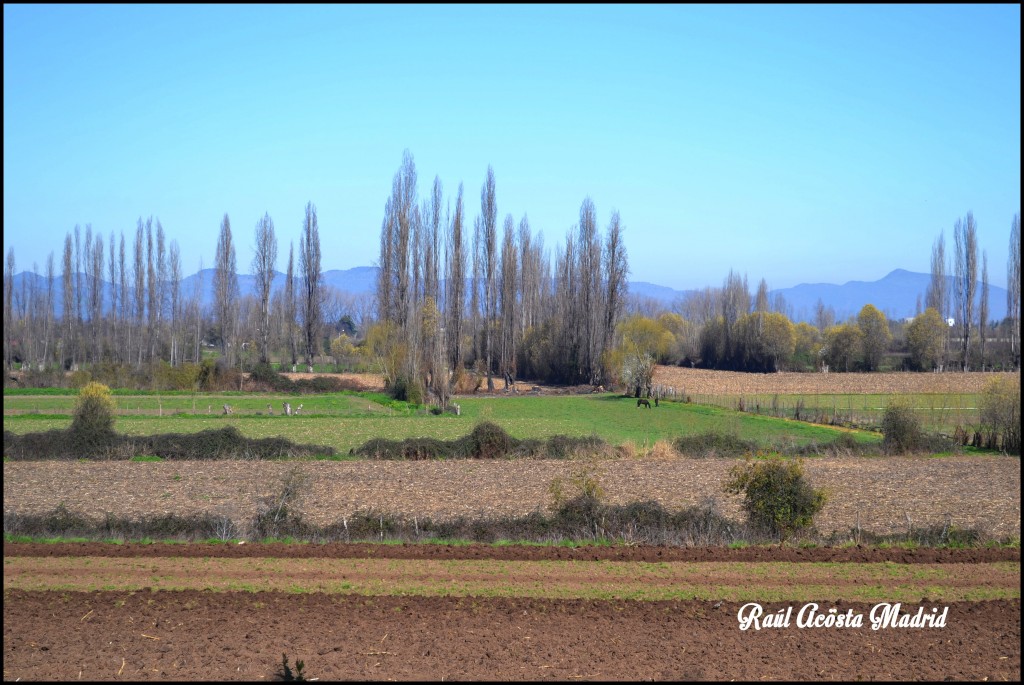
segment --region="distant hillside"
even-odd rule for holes
[[[902,269],[896,269],[881,279],[873,282],[851,281],[843,285],[821,284],[801,284],[793,287],[771,291],[772,298],[777,293],[782,294],[791,310],[792,318],[796,321],[808,321],[813,317],[818,299],[835,310],[838,321],[857,314],[865,304],[872,304],[890,319],[902,319],[914,316],[919,295],[923,306],[924,296],[931,279],[931,274],[910,272]],[[989,320],[1001,320],[1007,315],[1007,290],[989,282]],[[948,291],[952,297],[952,277],[947,277]],[[977,290],[980,298],[980,282]]]
[[[876,282],[851,281],[842,285],[828,284],[801,284],[793,287],[769,291],[770,300],[780,293],[787,303],[789,316],[795,321],[811,321],[818,299],[834,309],[838,321],[857,314],[865,304],[871,303],[891,319],[913,317],[919,294],[922,301],[931,275],[898,269]],[[376,286],[378,267],[356,267],[348,270],[331,270],[323,273],[324,284],[342,291],[353,293],[372,293]],[[630,294],[654,299],[666,306],[692,293],[642,281],[629,282]],[[182,280],[181,295],[188,299],[200,283],[204,307],[213,303],[213,269],[206,269]],[[1002,320],[1006,314],[1006,288],[989,283],[990,320]],[[23,271],[15,276],[15,291],[20,294],[23,284],[27,289],[32,282],[40,295],[45,294],[45,277]],[[255,293],[254,276],[239,274],[239,291],[242,295]],[[62,280],[58,275],[54,283],[54,305],[57,316],[61,315],[63,295]],[[285,274],[276,271],[272,290],[284,289]],[[104,281],[104,307],[108,306],[110,299],[110,285]],[[949,276],[949,292],[952,293],[952,278]]]

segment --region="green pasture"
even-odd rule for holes
[[[379,402],[383,397],[368,393],[364,395],[345,393],[306,395],[241,393],[206,393],[130,394],[115,392],[112,396],[116,404],[119,417],[145,416],[170,417],[183,414],[190,417],[223,415],[223,405],[228,404],[236,414],[247,416],[284,415],[283,402],[290,402],[293,412],[302,404],[302,414],[319,414],[335,416],[361,416],[390,415],[395,411]],[[68,394],[50,394],[40,395],[23,393],[4,395],[4,417],[32,414],[71,414],[76,400],[75,390]]]
[[[431,437],[448,440],[467,434],[481,420],[493,421],[516,438],[544,438],[559,434],[574,436],[597,435],[613,445],[631,443],[639,448],[649,447],[659,440],[712,431],[729,433],[761,443],[802,445],[812,442],[827,443],[843,433],[851,433],[857,441],[878,442],[880,434],[811,424],[704,405],[663,402],[656,409],[637,408],[635,400],[611,394],[568,396],[457,398],[462,415],[445,414],[437,416],[402,406],[386,406],[381,395],[340,393],[297,397],[280,395],[196,395],[193,415],[193,396],[118,395],[117,431],[128,434],[187,433],[234,424],[247,438],[282,436],[297,442],[330,445],[343,454],[372,438]],[[69,427],[74,396],[5,395],[4,430],[21,433]],[[280,409],[282,401],[305,405],[300,416],[282,416]],[[223,403],[231,404],[235,413],[226,417],[220,413]],[[269,402],[275,414],[265,412]]]

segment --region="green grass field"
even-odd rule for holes
[[[426,436],[450,440],[466,434],[481,420],[494,421],[516,438],[596,435],[615,445],[630,443],[641,449],[651,447],[656,441],[712,431],[729,433],[764,444],[789,442],[796,445],[829,442],[842,433],[851,433],[858,442],[879,442],[881,435],[866,431],[854,431],[758,415],[710,406],[665,402],[655,409],[637,408],[635,400],[611,394],[572,396],[458,398],[462,416],[424,414],[403,406],[385,406],[382,395],[345,393],[296,397],[277,395],[196,395],[194,415],[192,395],[116,395],[119,414],[115,428],[120,432],[137,436],[171,432],[188,433],[233,424],[247,437],[285,436],[297,442],[330,445],[343,454],[376,436],[394,439]],[[4,429],[19,433],[69,427],[74,396],[34,395],[5,395]],[[304,404],[302,416],[281,416],[281,401]],[[223,403],[231,404],[235,413],[227,417],[220,414]],[[266,415],[266,404],[271,403],[275,415]]]
[[[852,423],[858,426],[879,426],[892,394],[746,394],[741,396],[731,395],[694,395],[693,401],[700,404],[735,409],[742,396],[745,411],[767,415],[794,418],[799,408],[802,417],[820,415],[845,423]],[[980,418],[978,394],[926,393],[900,393],[912,403],[924,431],[952,434],[958,426],[966,428],[978,425]]]

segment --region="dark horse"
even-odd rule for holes
[[[642,398],[637,400],[637,407],[646,406],[648,409],[652,408],[650,406],[650,401],[647,399]]]

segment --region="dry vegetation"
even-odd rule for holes
[[[279,375],[281,375],[293,381],[305,379],[310,379],[318,377],[333,377],[343,381],[348,385],[357,386],[360,391],[384,391],[384,385],[383,378],[380,374],[360,373],[312,373],[298,372],[294,373],[284,372]]]
[[[810,394],[851,394],[930,393],[967,394],[980,393],[988,381],[995,377],[1010,377],[1014,383],[1020,384],[1020,374],[1004,372],[936,373],[808,373],[786,372],[762,374],[697,369],[668,366],[657,366],[654,375],[654,384],[674,388],[679,392],[694,395]]]

